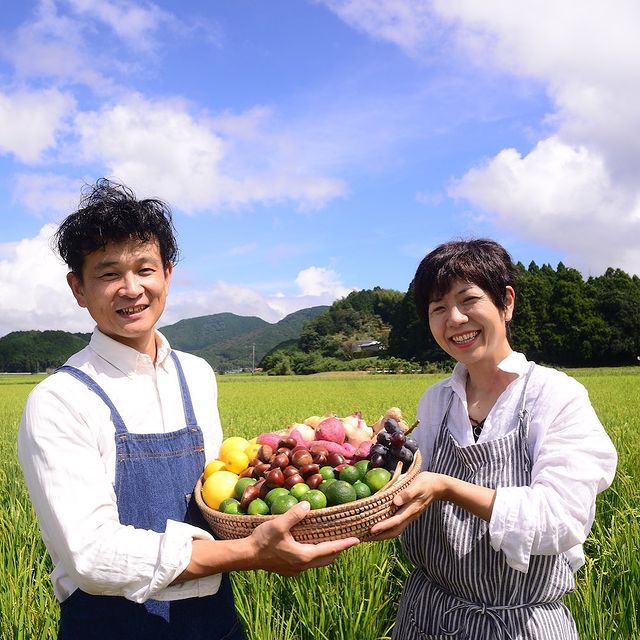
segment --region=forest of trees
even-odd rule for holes
[[[637,364],[640,353],[640,279],[619,269],[609,269],[601,276],[584,279],[578,271],[561,263],[554,269],[548,265],[538,266],[532,262],[527,269],[522,263],[517,264],[516,308],[511,327],[511,343],[514,349],[525,353],[529,359],[553,366],[612,366]],[[306,324],[300,339],[268,354],[261,363],[264,369],[273,374],[308,373],[340,369],[431,370],[451,367],[450,359],[437,345],[424,325],[417,319],[412,282],[406,293],[378,288],[354,292],[333,304],[326,312]],[[359,340],[372,340],[380,343],[384,350],[377,356],[353,352],[352,345]]]

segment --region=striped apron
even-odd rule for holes
[[[405,531],[402,537],[403,549],[416,567],[405,584],[392,636],[393,640],[442,640],[446,639],[491,640],[577,640],[578,636],[572,616],[559,599],[574,588],[573,575],[565,554],[531,556],[528,572],[524,573],[509,567],[503,553],[491,548],[487,522],[451,502],[435,501]],[[516,428],[497,440],[460,447],[448,431],[447,422],[454,395],[452,391],[436,440],[428,471],[449,475],[484,487],[527,486],[530,482],[530,459],[527,446],[529,416],[525,406],[527,384],[534,366],[533,363],[525,377]]]

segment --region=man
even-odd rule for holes
[[[70,269],[66,279],[77,302],[97,323],[89,345],[34,389],[27,402],[18,434],[19,457],[44,540],[54,565],[52,576],[54,591],[61,604],[59,639],[182,639],[233,640],[244,637],[234,607],[227,571],[261,569],[287,575],[330,563],[342,551],[358,543],[357,538],[314,545],[297,543],[288,530],[305,516],[308,505],[302,502],[284,515],[258,527],[249,538],[231,541],[213,540],[190,496],[206,460],[215,457],[222,438],[214,373],[206,362],[192,355],[173,351],[155,327],[164,309],[178,250],[168,207],[159,200],[138,200],[128,188],[103,179],[85,194],[77,211],[64,220],[56,235],[58,251]]]

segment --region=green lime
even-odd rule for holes
[[[282,514],[289,510],[293,506],[299,502],[294,496],[288,494],[286,495],[280,495],[274,499],[271,505],[271,514]]]
[[[235,499],[237,498],[230,497],[222,501],[219,506],[219,511],[224,512],[225,512],[226,507],[231,504],[239,504],[239,500]]]
[[[302,500],[309,502],[312,510],[325,508],[327,505],[327,499],[325,495],[321,490],[315,489],[307,492],[303,495]]]
[[[329,506],[345,504],[356,500],[356,492],[353,486],[348,482],[340,480],[337,480],[328,487],[326,492],[327,502]]]
[[[360,472],[360,480],[363,480],[367,472],[371,467],[370,462],[370,461],[365,459],[359,461],[354,465]]]
[[[288,490],[283,487],[278,487],[270,490],[265,496],[265,500],[268,506],[271,507],[273,502],[276,498],[280,496],[289,494]]]
[[[294,497],[299,500],[311,489],[308,485],[303,482],[293,485],[289,491],[290,495],[294,496]]]
[[[335,479],[335,472],[333,467],[329,466],[324,466],[319,469],[320,476],[321,475],[325,481],[331,479]]]
[[[318,489],[322,492],[326,494],[327,489],[331,484],[336,482],[337,481],[334,477],[324,481],[318,486]]]
[[[243,493],[247,486],[257,482],[256,478],[244,477],[238,480],[235,486],[234,492],[234,496],[237,500],[241,500]]]
[[[356,498],[359,499],[365,498],[371,496],[372,494],[371,490],[368,485],[361,481],[358,481],[353,484],[353,486],[356,492]]]
[[[239,501],[234,502],[230,503],[225,507],[224,512],[225,514],[238,515],[244,515],[246,514],[245,510],[241,507]]]
[[[365,476],[364,482],[366,483],[373,493],[375,493],[384,487],[388,483],[391,478],[391,473],[386,469],[380,467],[369,470]]]
[[[354,484],[356,482],[361,479],[360,470],[354,466],[349,465],[343,468],[339,473],[339,478],[341,481],[345,481],[350,484]]]
[[[269,514],[269,507],[265,501],[259,498],[255,498],[254,500],[250,502],[247,508],[247,513],[250,515],[265,515]]]

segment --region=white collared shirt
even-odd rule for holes
[[[585,562],[582,546],[594,521],[596,495],[612,484],[617,462],[617,453],[591,405],[585,388],[574,379],[559,371],[536,365],[528,382],[526,407],[530,414],[528,446],[532,466],[530,486],[498,488],[489,525],[489,532],[492,548],[504,553],[509,566],[526,573],[531,556],[565,553],[574,572]],[[452,389],[454,396],[447,424],[449,431],[459,445],[465,447],[475,443],[468,415],[466,392],[467,368],[458,362],[451,377],[430,387],[420,399],[417,414],[420,424],[414,432],[423,456],[423,469],[427,469],[433,453],[434,444]],[[490,441],[504,436],[516,428],[525,375],[530,365],[523,354],[513,352],[498,365],[501,370],[519,375],[501,395],[487,417],[478,442]]]
[[[138,603],[148,599],[171,600],[207,595],[217,592],[222,576],[218,575],[168,586],[189,564],[193,538],[213,539],[207,532],[187,524],[169,520],[164,534],[120,525],[115,494],[115,431],[107,405],[81,382],[65,372],[48,377],[33,389],[26,403],[18,435],[18,452],[26,483],[38,518],[43,539],[53,562],[52,582],[56,597],[62,602],[79,587],[88,593],[123,596]],[[155,365],[150,357],[107,337],[96,328],[88,346],[66,362],[92,377],[105,391],[121,415],[128,430],[137,433],[157,433],[174,431],[186,426],[178,377],[168,341],[156,331],[157,355]],[[189,388],[197,421],[203,432],[206,461],[217,456],[222,434],[217,404],[217,387],[213,371],[205,360],[186,353],[178,352]]]

